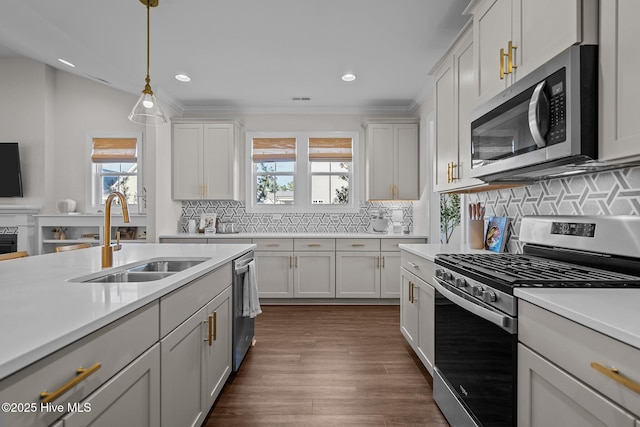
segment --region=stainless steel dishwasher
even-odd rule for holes
[[[238,258],[233,261],[233,269],[234,273],[233,282],[233,337],[232,360],[233,372],[237,372],[254,339],[254,319],[249,317],[243,317],[243,289],[244,277],[248,272],[248,264],[254,260],[254,253],[251,251]]]

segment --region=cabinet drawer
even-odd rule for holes
[[[232,283],[232,275],[231,262],[202,277],[197,279],[161,298],[160,303],[160,336],[163,337],[207,303]]]
[[[401,253],[401,267],[412,273],[421,279],[429,283],[433,282],[433,277],[435,268],[433,262],[421,257],[403,250]]]
[[[213,244],[251,244],[252,240],[248,238],[208,238],[206,243]]]
[[[381,239],[381,251],[400,251],[398,244],[422,244],[426,243],[426,239],[404,238],[390,238],[386,239]]]
[[[189,244],[206,244],[208,239],[204,238],[197,238],[193,237],[195,238],[164,238],[160,239],[160,243],[168,243]]]
[[[48,426],[66,412],[67,404],[80,402],[158,341],[158,324],[159,310],[158,303],[154,302],[147,305],[33,364],[0,382],[0,401],[7,402],[36,403],[38,410],[32,413],[8,413],[0,414],[2,425],[19,427]],[[41,402],[40,395],[42,391],[55,392],[77,377],[77,368],[90,368],[100,364],[98,369],[51,403],[55,405],[64,405],[64,413],[53,411],[40,411]]]
[[[380,239],[363,239],[336,239],[336,251],[380,251]]]
[[[518,339],[523,343],[604,395],[624,408],[640,416],[640,393],[635,392],[593,368],[591,363],[597,363],[603,366],[617,368],[620,375],[628,378],[636,384],[640,384],[640,351],[628,345],[567,319],[524,301],[519,301]]]
[[[253,243],[257,245],[256,251],[293,251],[293,239],[275,239],[253,239]]]
[[[335,239],[294,239],[294,251],[335,251]]]

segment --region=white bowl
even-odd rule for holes
[[[62,213],[67,213],[74,212],[76,207],[76,203],[74,200],[70,199],[67,199],[63,200],[59,200],[57,203],[57,207],[59,212]]]
[[[371,219],[371,222],[373,230],[377,232],[383,232],[387,230],[389,223],[389,219],[387,218],[379,218],[375,219]]]

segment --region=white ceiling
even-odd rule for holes
[[[182,111],[311,112],[404,113],[413,112],[430,88],[429,72],[467,20],[462,13],[469,0],[159,0],[159,7],[151,9],[151,85],[160,99]],[[105,81],[115,88],[134,94],[143,90],[146,71],[146,7],[138,0],[0,0],[0,56],[24,56],[82,76]],[[178,73],[187,73],[194,79],[188,84],[177,82],[173,76]],[[340,80],[344,72],[354,72],[359,78],[350,84]],[[58,57],[76,64],[74,70],[59,63]],[[291,97],[310,97],[312,101],[292,101]]]

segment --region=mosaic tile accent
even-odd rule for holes
[[[486,215],[507,216],[511,218],[513,228],[508,247],[509,252],[522,253],[522,244],[518,239],[522,217],[526,215],[640,215],[640,167],[635,167],[537,182],[529,186],[478,193],[469,195],[469,203],[480,202],[486,207]]]
[[[179,232],[187,232],[187,224],[190,219],[199,220],[202,213],[216,213],[221,220],[232,220],[237,223],[240,232],[272,233],[359,233],[369,231],[370,217],[381,208],[389,209],[401,209],[403,213],[403,224],[413,227],[413,202],[361,202],[358,213],[246,213],[245,202],[229,201],[184,201],[182,205],[182,214],[179,226]]]
[[[18,233],[18,227],[0,227],[0,234],[13,234],[17,235]]]

